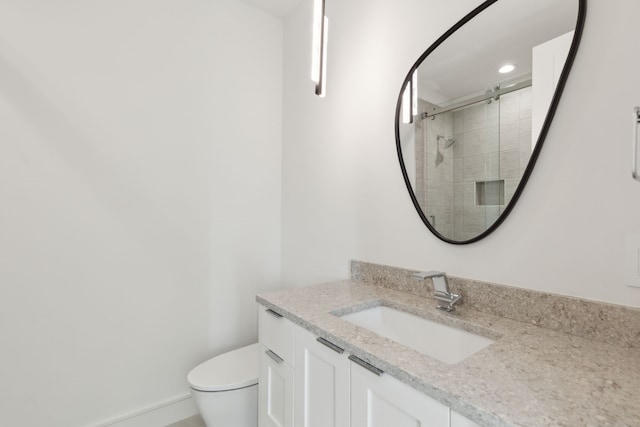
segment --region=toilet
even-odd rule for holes
[[[204,362],[196,367],[189,373],[187,378],[191,388],[191,393],[202,417],[207,427],[257,427],[258,413],[259,343],[255,343],[217,356]]]

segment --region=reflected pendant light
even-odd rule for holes
[[[403,94],[402,107],[402,122],[406,124],[413,123],[413,119],[416,114],[417,116],[418,106],[418,92],[417,75],[417,71],[414,71],[411,79],[408,83],[405,89]]]
[[[314,0],[313,29],[312,64],[311,78],[315,83],[315,94],[324,98],[326,91],[326,75],[328,26],[328,19],[325,15],[325,0]]]

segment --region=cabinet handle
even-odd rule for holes
[[[266,312],[271,315],[277,318],[282,318],[283,316],[275,311],[271,309],[266,309]]]
[[[353,355],[351,355],[347,358],[350,360],[378,376],[381,376],[384,372],[384,371]]]
[[[275,362],[279,364],[283,362],[285,360],[278,356],[277,354],[270,350],[266,350],[268,351],[265,351],[265,354],[275,361]]]
[[[636,106],[634,109],[634,126],[633,130],[632,153],[632,177],[636,180],[640,181],[640,176],[638,173],[638,128],[640,124],[640,107]]]
[[[319,337],[318,339],[317,337],[317,341],[333,350],[334,351],[340,354],[344,353],[344,349],[323,338]]]

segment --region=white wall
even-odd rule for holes
[[[120,0],[93,2],[74,0],[44,1],[1,0],[0,4],[0,361],[0,426],[87,426],[189,393],[185,375],[194,366],[210,356],[257,339],[254,293],[280,285],[280,264],[282,76],[282,21],[233,0]]]
[[[536,169],[516,208],[496,232],[480,242],[465,246],[446,245],[430,234],[417,215],[406,191],[398,165],[393,131],[395,106],[400,86],[410,66],[427,46],[480,1],[412,0],[344,0],[327,2],[327,13],[330,21],[327,98],[316,98],[308,79],[310,6],[301,5],[285,24],[285,61],[283,185],[283,272],[286,285],[303,285],[347,277],[350,258],[418,269],[440,269],[454,275],[640,307],[640,290],[623,285],[623,253],[625,233],[640,230],[640,185],[630,178],[631,109],[640,102],[640,57],[631,53],[640,51],[640,40],[633,36],[640,14],[640,3],[635,0],[591,1],[581,48]]]

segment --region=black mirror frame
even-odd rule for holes
[[[413,73],[426,58],[430,54],[441,44],[461,27],[499,0],[487,0],[470,12],[433,43],[418,59],[411,68],[404,80],[398,98],[395,116],[395,133],[397,153],[404,180],[414,206],[424,224],[436,237],[445,242],[458,245],[469,244],[480,240],[486,237],[497,229],[510,213],[521,195],[534,167],[550,127],[579,47],[582,36],[586,16],[587,0],[577,0],[579,4],[576,26],[574,35],[569,52],[536,144],[526,168],[512,198],[504,211],[493,224],[482,233],[472,239],[461,241],[451,239],[442,235],[430,224],[418,202],[407,173],[402,153],[400,138],[400,124],[403,94],[412,77]]]

